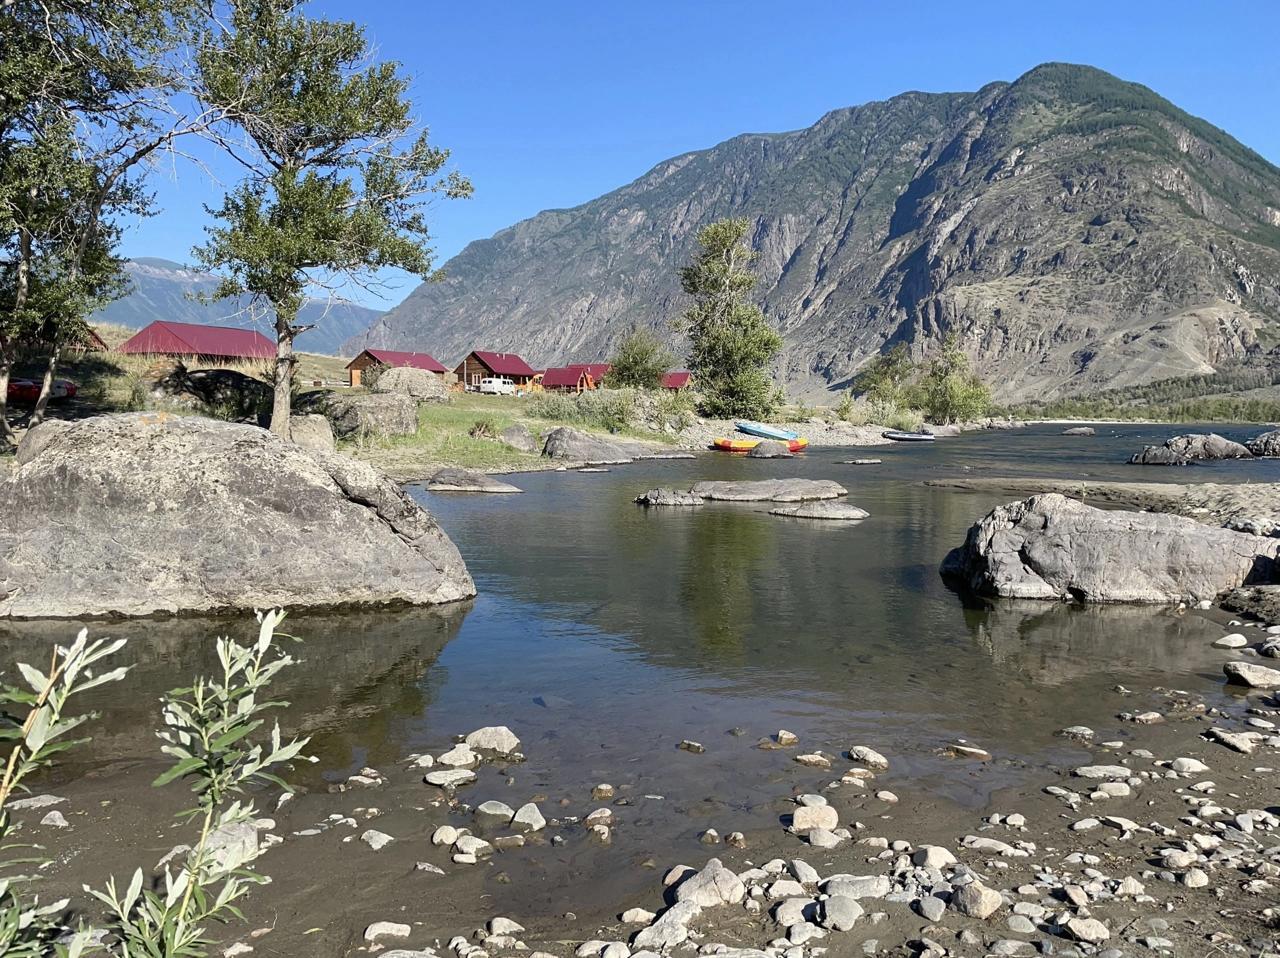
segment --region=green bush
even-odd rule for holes
[[[659,428],[669,427],[679,431],[687,428],[693,424],[695,416],[696,406],[693,396],[686,390],[660,390],[655,394],[655,417]]]
[[[492,418],[486,417],[475,421],[469,429],[467,434],[475,438],[495,439],[499,435],[500,429],[496,421]]]
[[[633,390],[597,390],[578,394],[543,392],[532,399],[527,407],[530,416],[555,422],[576,424],[615,432],[628,428],[636,419],[636,398]]]
[[[627,387],[655,389],[660,386],[662,377],[674,364],[674,357],[650,330],[633,329],[621,343],[609,361],[610,365],[607,378],[610,387]]]

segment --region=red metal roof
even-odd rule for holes
[[[557,367],[547,369],[543,375],[542,384],[544,388],[577,387],[584,371],[579,367],[568,366],[570,367]]]
[[[536,373],[520,356],[514,353],[496,352],[476,350],[469,355],[473,355],[496,375],[532,377]]]
[[[587,373],[598,384],[605,376],[611,367],[610,363],[590,363],[588,364],[572,364],[567,368],[581,370]]]
[[[679,389],[684,388],[689,384],[691,377],[691,373],[687,371],[667,372],[662,376],[661,383],[661,387],[669,389]]]
[[[276,354],[276,346],[263,335],[253,330],[162,321],[156,321],[145,327],[118,347],[120,352],[136,354],[199,355],[236,358],[273,358]]]
[[[367,354],[381,364],[390,367],[412,367],[438,373],[448,372],[445,366],[429,354],[425,353],[376,349],[365,349],[362,354]],[[354,358],[348,368],[355,362]]]

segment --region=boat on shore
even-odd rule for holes
[[[712,440],[712,448],[722,451],[744,453],[751,451],[763,440],[759,438],[745,439],[722,437]],[[808,440],[800,436],[789,440],[776,440],[785,443],[789,452],[794,453],[804,450],[808,444]]]
[[[794,441],[800,437],[797,433],[766,424],[752,421],[740,421],[735,423],[735,429],[740,432],[749,435],[767,439],[772,439],[785,442]]]
[[[933,434],[922,432],[910,432],[895,430],[887,430],[881,433],[882,437],[893,441],[904,442],[933,442],[936,438]]]

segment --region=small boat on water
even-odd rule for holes
[[[931,433],[919,432],[910,432],[895,430],[882,431],[882,437],[890,440],[902,442],[934,442],[936,437]]]
[[[750,421],[735,422],[735,429],[747,435],[787,442],[797,440],[799,437],[797,433],[766,424]]]
[[[721,451],[745,453],[755,448],[763,440],[758,438],[752,439],[743,439],[722,437],[713,440],[712,447]],[[808,439],[797,437],[789,440],[777,440],[785,442],[789,452],[794,453],[804,450],[808,444]]]

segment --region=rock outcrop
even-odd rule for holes
[[[486,474],[458,468],[444,468],[439,470],[426,481],[425,486],[429,491],[438,492],[491,493],[508,494],[523,492],[517,487]]]
[[[417,401],[447,402],[450,398],[448,385],[441,376],[428,370],[411,367],[390,367],[381,371],[371,388],[372,393],[386,393],[406,395]]]
[[[1272,430],[1251,439],[1245,444],[1250,453],[1258,457],[1280,457],[1280,430]]]
[[[775,440],[766,439],[758,443],[747,452],[747,458],[763,458],[767,459],[782,458],[792,458],[793,456],[786,443]]]
[[[550,431],[545,438],[542,453],[547,458],[592,464],[614,464],[630,462],[643,451],[637,443],[614,442],[568,426],[562,426]]]
[[[354,439],[366,436],[390,436],[415,434],[418,427],[416,400],[406,394],[394,393],[372,393],[368,394],[334,394],[323,400],[322,410],[332,424],[335,435],[342,439]]]
[[[532,453],[536,452],[538,448],[536,438],[528,427],[522,423],[517,423],[502,430],[499,434],[500,441],[521,452]]]
[[[1211,598],[1243,584],[1273,581],[1280,541],[1201,524],[1193,520],[1168,514],[1104,511],[1052,492],[998,507],[971,528],[964,545],[948,554],[942,565],[942,575],[979,594],[1036,599],[1073,599],[1090,602],[1157,602]]]
[[[474,585],[456,548],[432,517],[390,480],[367,465],[339,455],[308,452],[257,427],[194,417],[133,413],[43,424],[27,433],[15,467],[0,485],[0,617],[63,617],[287,607],[326,607],[450,602],[474,595]]]
[[[302,448],[315,452],[331,453],[336,450],[335,436],[331,424],[326,417],[317,414],[293,415],[290,420],[290,437],[294,443]]]
[[[1147,446],[1128,461],[1132,464],[1153,465],[1184,465],[1197,461],[1210,461],[1230,459],[1251,458],[1253,454],[1245,446],[1213,433],[1207,434],[1189,434],[1171,438],[1162,445]]]

